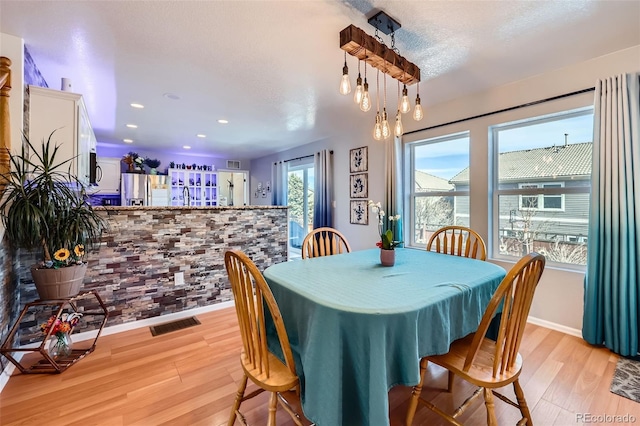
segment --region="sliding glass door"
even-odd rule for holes
[[[289,257],[292,258],[300,257],[300,249],[305,236],[313,229],[313,217],[314,195],[313,191],[314,183],[314,168],[312,160],[304,163],[297,162],[295,165],[289,162],[288,173],[288,187],[287,192],[288,196],[289,216]]]

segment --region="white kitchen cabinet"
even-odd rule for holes
[[[29,86],[28,136],[30,141],[39,152],[42,140],[46,141],[53,131],[52,142],[59,146],[56,156],[56,162],[71,159],[71,173],[85,184],[89,184],[89,152],[95,152],[96,138],[91,126],[82,96],[78,94],[33,86]]]
[[[121,158],[99,157],[97,158],[96,177],[97,188],[99,194],[120,194],[121,163]]]
[[[171,205],[176,206],[188,205],[193,206],[214,206],[218,205],[218,196],[217,173],[212,171],[207,171],[188,169],[180,169],[170,168],[168,171],[170,182],[170,191]]]

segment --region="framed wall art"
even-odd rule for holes
[[[368,225],[368,208],[367,201],[359,200],[350,200],[350,224]]]
[[[350,175],[350,198],[368,198],[368,173],[361,173],[359,174]]]
[[[356,148],[350,150],[350,173],[364,172],[368,171],[368,147],[364,147]]]

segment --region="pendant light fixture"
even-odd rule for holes
[[[394,129],[394,133],[396,137],[398,137],[402,136],[403,132],[403,127],[401,119],[401,110],[402,102],[404,102],[404,97],[400,99],[400,84],[398,80],[398,103],[399,103],[396,115],[396,117]],[[403,89],[403,93],[407,92],[406,91],[406,84]]]
[[[365,78],[364,79],[363,92],[363,96],[360,105],[360,109],[364,112],[368,112],[371,108],[371,100],[368,88],[369,86],[367,80],[367,64],[365,59],[364,71]],[[365,51],[365,57],[366,59],[366,49]]]
[[[358,76],[356,82],[356,89],[354,95],[354,102],[359,105],[362,101],[363,93],[363,89],[362,80],[360,72],[360,65],[361,61],[359,59],[358,64]]]
[[[375,123],[373,133],[373,138],[378,141],[383,139],[382,132],[382,121],[379,109],[379,103],[380,98],[379,87],[379,75],[380,71],[378,70],[376,78],[377,94],[377,111],[375,119]]]
[[[386,80],[386,72],[383,77],[384,81],[384,100],[381,127],[382,125],[382,136],[385,140],[390,137],[391,132],[388,121],[388,118],[386,110],[387,91]]]
[[[400,106],[400,111],[404,114],[405,114],[409,112],[411,108],[410,103],[408,96],[408,91],[406,85],[406,84],[403,85],[402,96]]]
[[[370,94],[367,78],[367,64],[377,69],[376,84],[376,110],[373,136],[375,140],[382,140],[393,136],[400,137],[404,132],[402,120],[402,115],[410,113],[412,107],[408,94],[407,86],[420,82],[420,68],[400,55],[399,51],[395,44],[395,32],[402,27],[399,22],[382,11],[377,11],[374,15],[368,18],[368,22],[375,28],[375,36],[371,36],[357,27],[350,25],[340,32],[340,46],[345,52],[345,58],[340,89],[340,93],[349,94],[351,89],[348,76],[348,68],[346,58],[347,52],[364,62],[364,81],[361,77],[361,63],[358,61],[358,72],[355,91],[353,99],[365,113],[371,109],[373,99]],[[390,126],[388,113],[386,109],[387,93],[386,78],[387,74],[398,82],[397,86],[396,111],[394,127]],[[424,117],[418,88],[413,116],[414,120],[420,120]],[[384,73],[384,101],[381,102],[380,83],[380,72]],[[390,45],[386,44],[379,32],[390,36]],[[379,109],[382,102],[383,109]]]
[[[348,74],[348,68],[346,60],[346,50],[345,52],[345,60],[343,69],[343,73],[340,84],[340,88],[339,90],[341,94],[346,95],[350,93],[351,91],[351,87]]]
[[[416,105],[415,105],[413,117],[415,121],[420,121],[423,117],[424,116],[420,101],[419,90],[419,83],[418,81],[417,88]]]

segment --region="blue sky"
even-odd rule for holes
[[[504,152],[528,149],[564,145],[566,132],[569,144],[585,142],[591,142],[593,138],[593,114],[589,113],[558,120],[551,117],[523,127],[523,123],[512,123],[503,125],[498,129],[499,151]],[[469,166],[469,139],[467,135],[435,144],[416,147],[415,152],[415,168],[442,178],[449,179],[465,168]]]

